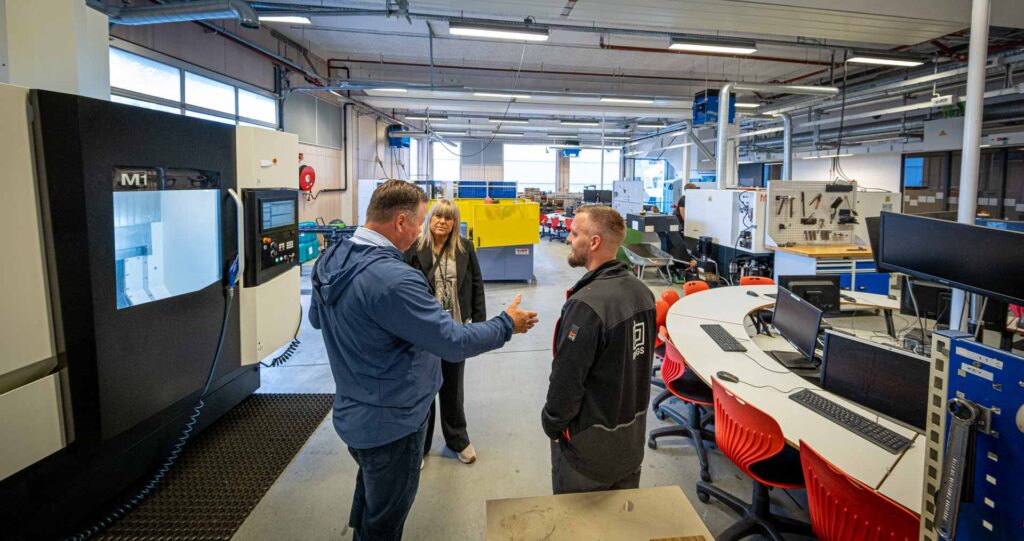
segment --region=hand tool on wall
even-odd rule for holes
[[[800,193],[801,205],[801,217],[802,219],[806,218],[805,192],[801,191]]]
[[[819,208],[822,197],[822,193],[818,193],[815,197],[816,198],[812,199],[811,204],[814,205],[815,211]]]

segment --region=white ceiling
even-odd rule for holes
[[[764,41],[809,41],[882,49],[925,42],[968,27],[970,0],[619,0],[579,0],[567,18],[561,16],[566,0],[410,0],[410,11],[415,14],[511,21],[534,17],[536,22],[663,32],[665,36],[639,35],[618,32],[606,34],[551,29],[549,41],[540,44],[451,36],[444,20],[430,20],[434,38],[429,40],[428,22],[422,19],[386,18],[382,16],[313,16],[311,26],[267,23],[325,58],[341,59],[351,69],[350,79],[426,84],[433,78],[434,85],[475,89],[538,91],[593,95],[612,94],[661,98],[650,106],[615,106],[590,100],[521,100],[509,105],[507,100],[483,100],[465,92],[449,95],[443,93],[373,94],[362,97],[370,104],[384,109],[417,111],[430,110],[500,115],[508,108],[511,114],[549,116],[606,114],[610,118],[690,118],[689,103],[697,90],[720,87],[723,81],[785,82],[827,72],[833,48],[793,46]],[[760,38],[757,53],[748,57],[701,56],[667,51],[669,35],[684,33]],[[1023,0],[993,0],[993,19],[1004,25],[1024,25]],[[382,10],[384,1],[286,0],[291,3]]]

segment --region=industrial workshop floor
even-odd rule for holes
[[[491,499],[551,494],[548,440],[540,428],[540,413],[548,386],[552,333],[567,290],[584,272],[567,266],[568,247],[562,243],[543,240],[536,250],[535,267],[536,283],[486,283],[488,314],[495,314],[520,291],[523,295],[522,306],[540,312],[540,323],[527,335],[517,335],[501,350],[467,360],[465,405],[470,437],[480,457],[474,465],[463,465],[445,448],[439,428],[422,474],[418,495],[405,527],[406,540],[476,540],[485,537],[485,501]],[[327,417],[234,536],[238,540],[325,540],[352,539],[347,520],[357,469]],[[711,531],[717,535],[737,518],[720,503],[700,504],[693,489],[699,473],[693,446],[680,439],[665,439],[656,450],[647,449],[641,480],[641,486],[680,485]],[[333,393],[335,389],[320,333],[304,324],[300,336],[302,343],[296,355],[281,367],[263,369],[261,392]],[[746,499],[750,497],[750,481],[717,450],[710,451],[713,482]],[[807,521],[802,491],[774,490],[772,496],[776,508]],[[880,317],[857,317],[857,329],[883,324]],[[308,307],[309,263],[303,267],[303,305]],[[645,282],[657,293],[666,287],[651,271]],[[667,425],[651,414],[647,416],[648,429]],[[832,324],[840,328],[846,324],[841,318]]]

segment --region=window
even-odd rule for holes
[[[149,109],[173,113],[180,114],[181,112],[180,108],[173,107],[145,101],[116,95],[111,95],[111,101],[113,102],[136,106]]]
[[[433,160],[433,180],[450,181],[456,181],[461,179],[461,160],[460,153],[461,147],[460,143],[454,143],[450,145],[438,142],[432,142]]]
[[[667,179],[667,161],[659,159],[634,159],[634,171],[633,180],[649,182],[661,181]]]
[[[185,103],[214,111],[224,112],[234,116],[236,112],[235,89],[230,86],[186,71],[185,86]]]
[[[575,193],[581,193],[586,186],[594,186],[600,189],[610,189],[614,180],[619,180],[620,150],[581,149],[578,157],[569,158],[569,191]],[[602,157],[604,162],[603,184],[601,176],[601,169]]]
[[[110,64],[110,81],[111,87],[125,90],[135,93],[177,102],[181,102],[181,89],[180,82],[181,72],[178,68],[164,64],[115,48],[110,48],[109,58]]]
[[[277,124],[277,119],[276,99],[238,88],[238,117],[247,118],[270,124]]]
[[[935,153],[933,154],[909,155],[904,157],[903,174],[904,213],[915,214],[946,211],[946,192],[950,176],[949,171],[949,153]]]
[[[234,125],[235,123],[233,120],[223,117],[212,115],[191,111],[186,111],[186,116],[190,117],[203,119],[226,124]]]
[[[552,192],[556,191],[556,153],[545,145],[523,145],[505,144],[503,149],[504,153],[504,180],[518,182],[518,188],[521,192],[525,188],[535,188]]]
[[[180,114],[184,111],[187,116],[225,123],[277,129],[278,100],[271,95],[259,93],[258,89],[248,90],[240,87],[244,83],[235,83],[229,80],[218,80],[216,74],[200,75],[201,69],[169,59],[163,62],[115,47],[109,47],[111,101],[156,110]],[[152,55],[162,58],[157,52]]]

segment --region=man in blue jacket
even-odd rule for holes
[[[431,294],[423,273],[405,264],[403,255],[420,233],[426,210],[426,194],[413,184],[395,179],[381,184],[373,193],[367,212],[366,226],[360,227],[351,239],[332,246],[319,258],[312,273],[313,293],[309,316],[311,324],[322,332],[336,385],[333,418],[335,428],[359,466],[349,524],[354,529],[354,540],[401,540],[404,523],[417,492],[429,408],[441,385],[440,359],[456,362],[502,347],[514,334],[528,331],[537,321],[537,313],[519,309],[519,295],[501,315],[484,322],[457,324]]]

